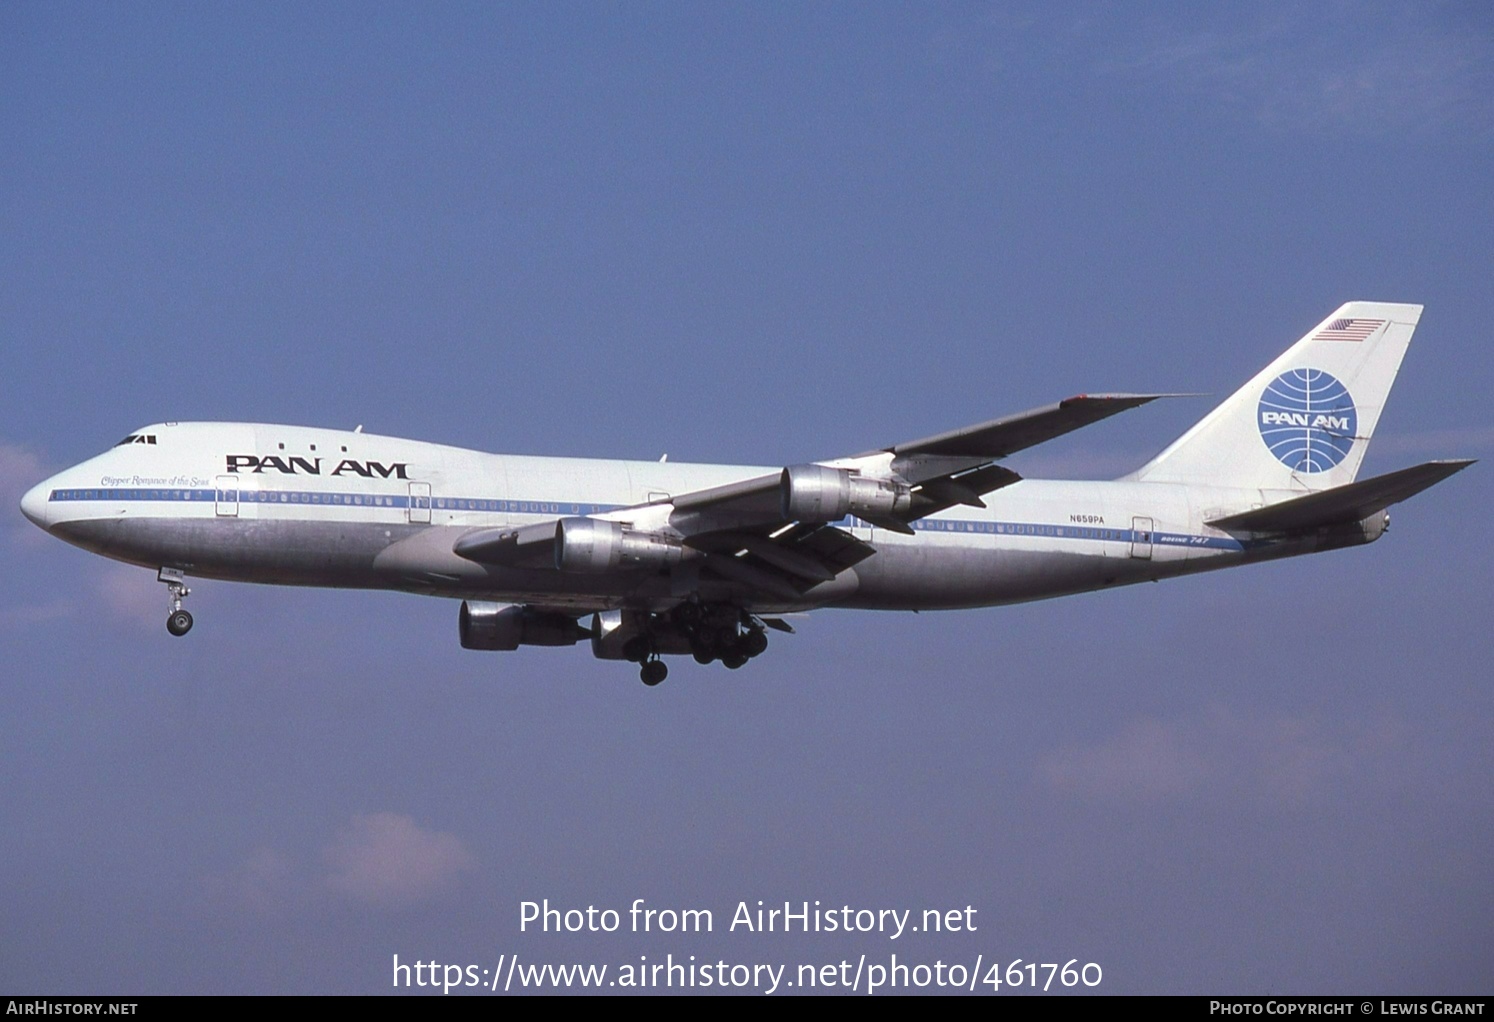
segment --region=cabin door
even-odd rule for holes
[[[1152,559],[1154,519],[1148,517],[1133,517],[1131,552],[1131,557],[1139,559]]]
[[[409,487],[408,512],[408,521],[413,524],[428,524],[431,520],[431,484],[427,482],[410,482]]]
[[[218,476],[216,480],[215,507],[216,515],[220,517],[237,517],[239,512],[239,489],[240,481],[238,476],[230,474]]]

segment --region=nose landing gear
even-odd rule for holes
[[[170,634],[177,637],[187,634],[193,626],[192,614],[182,608],[182,600],[191,593],[184,583],[184,574],[181,569],[163,568],[158,571],[158,580],[167,586],[169,594],[169,605],[170,611],[166,624],[167,629]]]

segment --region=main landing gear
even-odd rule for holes
[[[184,583],[184,574],[181,570],[162,567],[158,573],[158,580],[168,587],[170,612],[166,624],[167,629],[170,634],[177,637],[187,634],[193,626],[192,614],[182,608],[182,600],[191,593]]]
[[[729,604],[684,603],[669,611],[650,614],[642,630],[628,638],[621,648],[622,658],[640,665],[640,677],[645,685],[656,686],[668,676],[668,669],[660,654],[692,654],[696,662],[703,665],[718,661],[731,670],[739,669],[751,659],[766,651],[768,644],[764,623],[740,608]]]

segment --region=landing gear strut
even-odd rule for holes
[[[158,573],[158,580],[168,587],[170,612],[165,626],[171,635],[179,637],[190,631],[193,625],[192,615],[182,608],[182,600],[191,593],[184,583],[184,574],[181,570],[162,567]]]
[[[766,651],[768,642],[763,625],[750,614],[731,607],[703,607],[686,605],[681,616],[682,628],[689,637],[692,655],[698,663],[707,664],[718,660],[729,669],[737,669],[746,664],[748,660]]]
[[[595,616],[593,650],[599,658],[625,660],[639,665],[639,676],[645,685],[654,686],[665,680],[669,671],[661,656],[689,654],[701,665],[719,662],[729,670],[737,670],[768,649],[766,629],[782,623],[759,618],[736,604],[687,601],[664,611],[611,611]]]

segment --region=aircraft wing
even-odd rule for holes
[[[874,554],[875,548],[845,530],[825,524],[800,523],[783,530],[732,530],[702,533],[685,539],[686,545],[704,554],[704,567],[719,576],[753,591],[794,600],[817,585],[833,581],[838,574]]]
[[[1360,521],[1424,490],[1472,464],[1474,460],[1447,460],[1432,462],[1291,499],[1264,507],[1211,520],[1207,524],[1230,531],[1271,532],[1287,532]]]
[[[915,486],[912,514],[905,518],[910,521],[957,504],[984,507],[981,495],[1018,480],[1020,476],[994,463],[1014,453],[1162,397],[1168,394],[1100,394],[1074,396],[1047,406],[930,436],[860,456],[867,459],[883,452],[892,454],[890,468],[896,476]]]
[[[773,522],[756,524],[741,520],[741,516],[696,523],[700,528],[675,541],[695,552],[701,566],[732,587],[792,600],[875,553],[875,549],[848,532],[825,523],[798,523],[778,528],[777,511]],[[515,528],[476,529],[458,538],[451,549],[459,556],[481,564],[532,570],[557,570],[557,535],[562,521],[553,520]]]
[[[1051,405],[839,460],[789,467],[782,471],[660,499],[598,516],[640,534],[667,531],[696,555],[710,574],[749,591],[792,599],[834,577],[875,553],[875,547],[834,524],[849,516],[887,530],[911,535],[910,522],[958,504],[984,508],[983,495],[1021,480],[1016,472],[995,463],[1005,456],[1168,394],[1077,395]],[[514,528],[480,529],[460,537],[452,548],[457,555],[476,562],[524,568],[555,568],[559,520]]]
[[[1098,394],[1074,396],[1047,406],[934,435],[923,439],[896,445],[889,449],[902,458],[926,455],[949,457],[977,457],[987,461],[994,461],[1124,411],[1143,405],[1159,398],[1180,395],[1162,394]]]
[[[878,461],[891,453],[891,471],[903,482],[914,486],[914,511],[906,522],[958,504],[983,507],[980,496],[1021,479],[1016,473],[993,465],[1004,457],[1111,416],[1172,394],[1100,394],[1074,396],[1047,406],[864,453],[835,465]],[[780,505],[781,474],[776,473],[674,497],[671,502],[678,512],[706,509],[772,512]]]
[[[672,497],[669,524],[686,536],[685,545],[707,553],[706,567],[752,588],[781,593],[807,591],[875,553],[874,547],[834,524],[848,514],[879,528],[911,535],[910,522],[958,504],[984,508],[983,496],[1020,480],[1019,474],[995,462],[1009,454],[1166,395],[1077,395],[1049,406],[861,454],[849,459],[787,468],[780,472]],[[855,486],[872,495],[863,504],[833,505],[821,518],[798,511],[794,487],[801,482],[819,498],[818,487]]]

